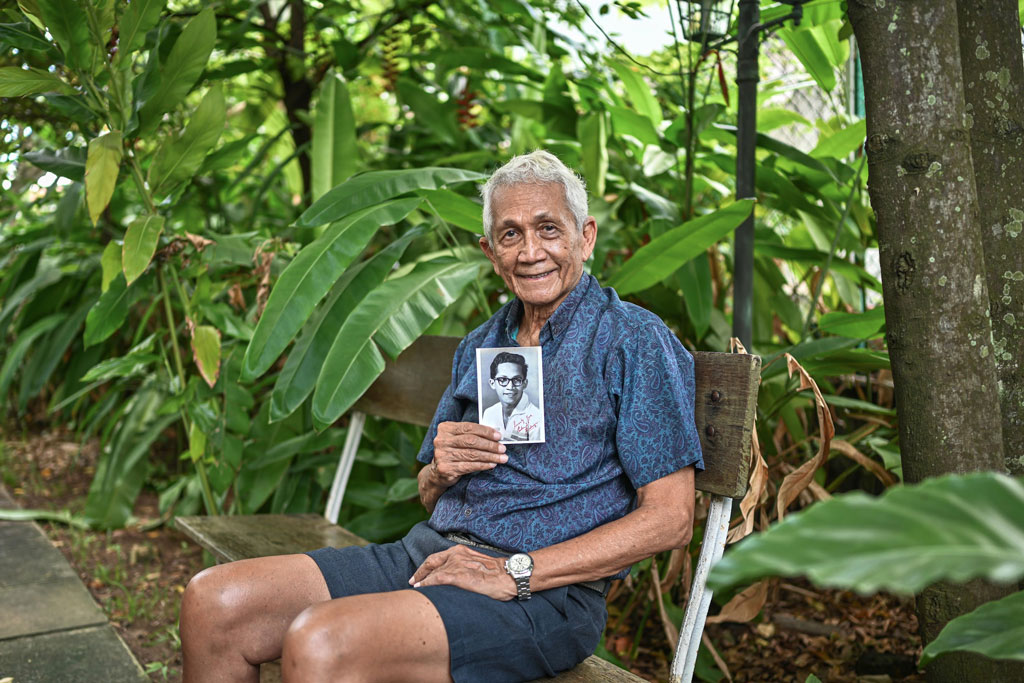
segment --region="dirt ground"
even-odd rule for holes
[[[824,682],[884,683],[888,681],[922,681],[914,665],[921,648],[911,601],[886,595],[862,597],[849,592],[815,589],[803,581],[774,580],[760,618],[745,624],[711,624],[705,630],[732,682],[790,681],[804,683],[812,673]],[[145,491],[134,509],[138,522],[129,528],[108,532],[84,531],[58,524],[41,524],[56,547],[68,558],[153,681],[181,681],[181,660],[177,624],[180,597],[190,577],[205,566],[202,551],[169,525],[160,523],[155,492]],[[6,486],[22,508],[81,511],[96,464],[97,448],[93,442],[81,449],[70,434],[44,433],[20,439],[8,432],[0,445],[0,473]],[[655,616],[638,609],[607,641],[608,648],[632,663],[633,670],[651,681],[668,680],[667,640]],[[615,614],[627,600],[626,590],[610,611]],[[632,639],[642,630],[639,646]]]

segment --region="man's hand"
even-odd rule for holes
[[[506,447],[498,442],[502,435],[493,428],[470,422],[441,422],[434,440],[434,456],[430,466],[439,484],[447,488],[453,485],[465,474],[492,469],[498,465],[507,462]]]
[[[517,596],[515,581],[504,569],[504,558],[495,558],[458,544],[448,549],[428,556],[416,571],[408,582],[414,587],[437,585],[452,585],[502,601],[508,601]]]
[[[435,453],[430,464],[421,470],[418,478],[420,499],[428,511],[432,511],[440,495],[459,480],[464,475],[492,469],[508,460],[505,446],[499,443],[502,434],[493,428],[470,422],[441,422],[433,442]]]

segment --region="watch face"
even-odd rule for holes
[[[510,557],[508,561],[508,566],[510,571],[516,573],[527,571],[531,568],[532,564],[531,558],[525,554],[517,554]]]

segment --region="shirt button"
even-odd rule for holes
[[[467,507],[464,511],[464,516],[468,518],[472,515],[472,509]]]

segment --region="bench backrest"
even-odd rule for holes
[[[753,428],[761,358],[752,355],[697,351],[694,356],[696,389],[695,420],[704,454],[706,470],[696,475],[696,488],[709,493],[735,498],[742,497],[747,487],[751,434]],[[394,361],[388,359],[384,372],[357,403],[354,409],[367,414],[424,426],[429,425],[442,394],[450,382],[452,362],[456,348],[461,340],[454,337],[425,336],[418,339]]]

